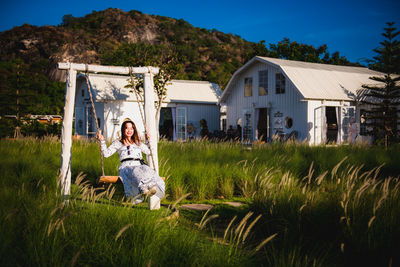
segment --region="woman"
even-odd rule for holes
[[[121,163],[119,167],[119,176],[123,184],[126,197],[134,199],[133,204],[139,203],[143,201],[143,198],[137,198],[138,194],[147,195],[151,195],[155,194],[160,199],[165,196],[165,184],[164,182],[153,169],[146,165],[141,165],[142,156],[142,152],[149,155],[150,151],[146,144],[141,143],[139,139],[138,132],[134,123],[129,119],[125,119],[121,127],[121,134],[122,136],[120,140],[116,140],[107,148],[104,138],[99,132],[96,137],[101,141],[101,149],[105,158],[109,157],[117,151]]]

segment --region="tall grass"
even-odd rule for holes
[[[119,184],[101,191],[93,186],[101,172],[98,145],[86,140],[73,142],[72,151],[72,175],[74,184],[69,205],[63,205],[56,183],[60,159],[60,142],[56,139],[39,139],[28,138],[20,140],[0,140],[0,237],[0,265],[176,265],[247,266],[261,263],[268,266],[394,266],[400,262],[397,253],[400,249],[400,204],[399,181],[400,167],[399,146],[387,150],[377,147],[350,146],[330,147],[312,147],[302,144],[279,144],[244,147],[237,143],[211,143],[207,141],[186,143],[159,142],[160,174],[167,178],[167,193],[172,201],[189,194],[193,201],[238,196],[247,199],[249,206],[243,216],[233,210],[226,218],[209,213],[197,222],[198,230],[184,227],[175,219],[165,219],[171,211],[165,208],[150,213],[145,206],[133,207],[123,200],[123,190]],[[219,220],[227,221],[220,236],[213,232],[214,239],[204,238],[203,230]],[[107,175],[117,175],[119,162],[116,155],[105,160],[105,170]]]
[[[233,196],[239,196],[250,197],[254,190],[254,177],[273,167],[274,171],[275,182],[281,180],[282,175],[289,171],[293,179],[300,180],[307,175],[311,164],[313,164],[313,171],[318,175],[330,170],[339,162],[346,157],[349,164],[356,166],[363,166],[361,171],[367,171],[383,164],[378,177],[396,176],[400,175],[400,146],[395,146],[386,151],[380,147],[356,146],[346,146],[330,147],[291,143],[287,144],[258,145],[251,148],[245,147],[238,143],[213,143],[205,141],[196,141],[187,143],[160,142],[159,147],[159,158],[168,164],[161,164],[160,173],[168,178],[168,194],[175,199],[189,192],[194,199],[208,199],[220,197],[229,198]]]
[[[230,266],[252,265],[254,261],[244,254],[232,254],[227,247],[203,238],[199,233],[163,219],[171,212],[165,208],[150,213],[145,205],[134,208],[117,197],[113,186],[102,192],[91,186],[92,181],[82,174],[78,174],[72,189],[72,193],[68,206],[63,202],[56,185],[60,147],[57,140],[24,139],[15,141],[0,140],[0,152],[3,156],[0,160],[1,165],[0,210],[0,239],[3,243],[0,247],[0,266],[21,266],[25,265],[48,266],[82,265],[105,266],[140,266],[161,265],[184,266],[192,265],[205,266],[217,266],[226,265],[226,258],[230,259]],[[92,145],[85,143],[81,143],[73,148],[75,152],[83,147]],[[95,167],[92,175],[98,174]],[[90,163],[81,166],[86,168]]]
[[[400,263],[400,258],[397,253],[400,249],[400,184],[399,177],[378,178],[381,167],[376,167],[369,171],[361,171],[363,167],[358,167],[348,164],[345,157],[331,170],[315,176],[312,164],[307,175],[300,181],[288,172],[284,175],[279,183],[275,183],[272,169],[256,179],[256,191],[252,199],[251,208],[263,214],[264,218],[264,226],[259,229],[261,236],[277,232],[280,237],[274,248],[278,251],[307,255],[310,263],[323,261],[326,267],[329,261],[331,265],[360,266],[394,266]],[[265,257],[274,266],[289,266],[288,258],[276,257],[277,254],[267,251]],[[268,225],[268,221],[275,222]],[[327,263],[327,257],[331,257]]]

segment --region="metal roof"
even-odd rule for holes
[[[244,66],[234,73],[222,95],[220,101],[224,101],[232,89],[232,84],[239,74],[253,64],[259,62],[269,64],[279,68],[286,77],[292,82],[302,95],[304,99],[346,100],[354,100],[358,90],[361,89],[363,84],[377,84],[368,78],[372,76],[380,76],[384,74],[362,67],[355,67],[303,62],[256,56],[244,65]]]
[[[200,81],[178,80],[172,80],[170,84],[167,87],[167,96],[164,102],[183,102],[181,101],[190,102],[203,102],[214,103],[216,104],[222,92],[217,84],[205,81]]]
[[[189,103],[201,103],[216,104],[222,92],[217,84],[205,81],[174,80],[171,80],[167,85],[167,96],[163,102],[166,103],[172,102]],[[135,93],[130,93],[131,89],[125,87],[128,83],[129,76],[96,74],[90,74],[89,79],[93,89],[96,101],[102,102],[107,101],[123,100],[128,101],[136,101]],[[78,75],[78,79],[82,79],[81,82],[85,83],[85,75],[81,73]]]

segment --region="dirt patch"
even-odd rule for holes
[[[223,203],[234,207],[239,207],[243,205],[243,203],[239,202],[225,202]]]
[[[197,211],[205,211],[210,209],[213,208],[213,205],[205,204],[185,204],[178,207],[181,209],[187,209]]]

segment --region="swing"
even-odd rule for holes
[[[100,153],[101,161],[102,175],[97,179],[97,183],[100,184],[105,184],[116,183],[120,180],[118,176],[111,176],[105,175],[104,170],[104,158],[103,154],[101,150],[101,143],[99,142]],[[93,111],[95,119],[97,131],[99,133],[101,133],[101,131],[97,117],[90,84],[89,79],[88,65],[86,63],[86,69],[85,73],[86,81],[89,93],[91,104]],[[142,110],[142,108],[139,102],[139,99],[138,94],[136,90],[133,90],[135,93],[140,113],[145,130],[145,137],[149,144],[150,156],[152,160],[154,171],[155,169],[154,159],[153,155],[152,150],[150,143],[150,141],[147,137],[147,130],[144,117]],[[132,84],[134,85],[134,82],[132,73],[132,69],[133,68],[129,67],[129,72]],[[162,179],[165,180],[164,176]],[[151,71],[150,74],[151,76]]]

